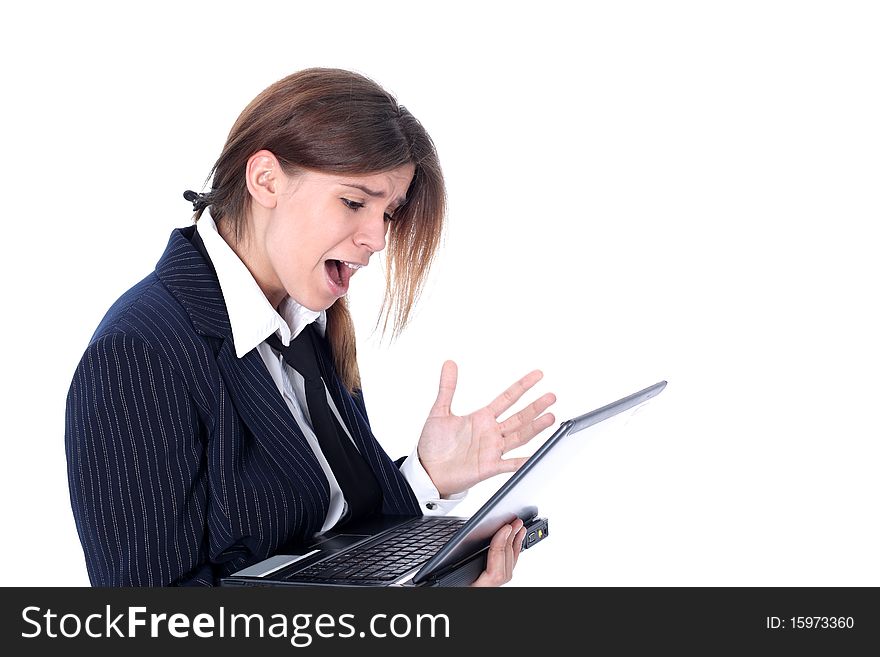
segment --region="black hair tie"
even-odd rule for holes
[[[185,200],[192,202],[194,212],[199,212],[210,205],[210,201],[208,195],[201,193],[197,193],[191,190],[187,190],[182,194]]]

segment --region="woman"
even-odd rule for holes
[[[353,327],[344,299],[353,275],[387,246],[387,287],[383,311],[395,334],[405,325],[439,244],[445,209],[444,184],[433,143],[417,120],[374,82],[344,70],[310,68],[278,81],[255,98],[236,121],[211,175],[212,187],[206,194],[185,194],[194,204],[196,225],[175,231],[154,272],[119,298],[99,325],[75,373],[67,403],[66,444],[72,505],[92,584],[114,586],[216,584],[220,578],[274,553],[281,545],[307,543],[318,533],[377,512],[392,514],[445,514],[471,485],[496,474],[515,470],[523,459],[501,459],[504,453],[525,443],[555,421],[545,410],[556,400],[548,393],[501,423],[497,419],[540,379],[540,371],[528,374],[481,411],[459,418],[449,411],[457,377],[454,362],[443,364],[438,395],[413,454],[395,463],[385,454],[370,431],[360,386]],[[491,541],[487,567],[474,585],[501,585],[510,579],[524,533],[519,520],[500,529]],[[292,361],[295,345],[317,364],[321,376],[310,376]]]

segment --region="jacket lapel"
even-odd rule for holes
[[[232,407],[220,410],[218,421],[225,419],[233,424],[239,418],[267,456],[288,479],[304,505],[303,514],[317,524],[317,528],[307,527],[307,532],[319,529],[329,505],[329,485],[320,465],[271,378],[257,350],[250,351],[241,358],[236,357],[229,319],[219,284],[212,268],[190,242],[195,226],[173,232],[167,250],[155,268],[158,276],[187,311],[197,332],[212,340],[219,370]],[[247,449],[247,444],[233,445],[235,453],[230,453],[228,468],[248,456],[239,452]],[[212,431],[212,435],[223,432],[223,428]]]

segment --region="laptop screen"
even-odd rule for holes
[[[577,452],[600,436],[619,429],[636,409],[661,392],[666,387],[666,381],[661,381],[645,389],[590,412],[561,423],[557,430],[469,520],[447,543],[444,547],[417,572],[412,581],[419,584],[436,573],[440,573],[485,547],[499,528],[519,516],[526,522],[538,514],[537,504],[545,490],[558,480],[562,471],[576,461]]]

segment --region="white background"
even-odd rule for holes
[[[74,368],[101,316],[117,296],[152,270],[174,227],[189,225],[190,207],[180,194],[203,183],[237,114],[263,87],[304,66],[339,66],[365,73],[387,88],[422,121],[436,142],[448,181],[451,213],[442,251],[411,328],[393,344],[372,331],[381,296],[380,266],[359,273],[352,293],[368,407],[375,431],[393,457],[410,452],[435,395],[441,362],[453,357],[461,368],[453,411],[474,411],[531,368],[546,372],[537,392],[554,391],[560,422],[665,378],[670,385],[621,435],[589,445],[547,493],[551,538],[522,557],[512,585],[880,585],[878,366],[878,176],[880,172],[880,21],[872,3],[849,2],[307,3],[263,1],[243,3],[30,3],[5,3],[0,20],[3,226],[2,289],[2,581],[8,585],[89,584],[69,504],[63,439],[65,398]],[[476,488],[459,510],[470,513],[498,481]]]

